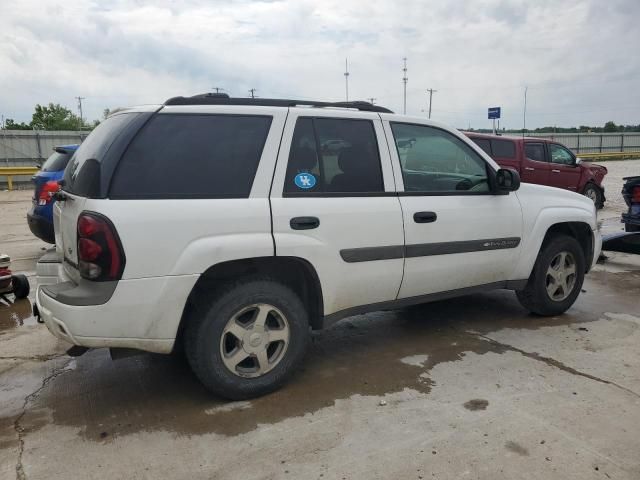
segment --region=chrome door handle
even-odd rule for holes
[[[535,169],[530,167],[525,167],[525,170],[532,171],[536,170]]]
[[[554,169],[550,170],[554,173],[560,173],[560,170]]]

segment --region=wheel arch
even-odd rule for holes
[[[234,260],[218,263],[207,268],[198,279],[189,294],[177,329],[175,345],[180,345],[184,330],[191,312],[197,295],[215,293],[217,286],[246,277],[254,276],[263,276],[271,278],[289,287],[297,294],[308,309],[310,325],[313,330],[322,328],[322,320],[324,312],[322,290],[318,275],[314,267],[306,260],[298,257],[288,256],[270,256],[268,257],[257,257]]]
[[[585,274],[589,271],[592,263],[592,259],[594,252],[594,240],[591,228],[588,223],[577,221],[571,221],[567,222],[559,222],[550,226],[547,230],[540,248],[541,250],[554,236],[561,235],[566,235],[572,237],[577,240],[581,247],[585,258]]]

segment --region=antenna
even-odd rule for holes
[[[349,75],[348,66],[348,61],[349,60],[345,59],[345,70],[344,74],[345,78],[346,98],[347,103],[349,101],[348,90],[348,78],[350,74]]]
[[[251,98],[256,98],[255,92],[258,90],[254,88],[250,88],[252,89],[249,89],[249,92],[251,96]]]
[[[432,102],[432,94],[438,91],[433,89],[429,88],[431,89],[427,89],[427,91],[429,94],[429,101],[428,116],[429,120],[431,118]]]
[[[404,66],[403,69],[403,74],[404,74],[402,79],[404,84],[403,105],[403,113],[406,114],[406,87],[408,79],[407,76],[407,58],[403,57]]]

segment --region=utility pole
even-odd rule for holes
[[[524,100],[523,119],[523,137],[526,130],[526,118],[527,98],[527,92],[528,88],[529,87],[525,86],[524,93]]]
[[[255,91],[256,93],[256,89],[255,88],[251,88],[250,90],[249,88],[249,92],[251,96],[251,98],[256,98]]]
[[[78,101],[78,106],[80,122],[80,129],[82,129],[83,123],[82,101],[82,100],[86,99],[84,98],[86,97],[77,96],[79,97],[75,97]]]
[[[212,87],[213,91],[214,89],[216,94],[222,92],[220,91],[224,91],[224,88],[218,87]]]
[[[404,84],[403,105],[403,113],[406,114],[406,87],[408,79],[407,76],[407,58],[403,57],[404,66],[403,69],[403,74],[404,74],[402,79]]]
[[[345,70],[344,74],[345,78],[346,98],[347,103],[349,101],[348,84],[349,71],[348,70],[348,61],[349,60],[345,59]]]
[[[429,94],[429,101],[428,116],[429,120],[431,118],[432,104],[432,96],[434,92],[436,92],[438,91],[433,89],[429,88],[431,89],[427,89],[427,91]]]
[[[373,105],[376,99],[377,98],[371,97],[367,98],[367,100],[369,100],[372,105]]]

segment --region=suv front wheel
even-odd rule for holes
[[[536,314],[544,316],[552,316],[562,314],[573,305],[581,290],[584,278],[585,266],[585,258],[581,247],[575,238],[565,235],[557,235],[544,243],[525,288],[516,292],[518,299],[523,307]]]
[[[197,298],[186,329],[185,342],[186,355],[195,374],[208,389],[219,396],[235,400],[251,398],[266,394],[280,387],[291,375],[301,362],[307,347],[309,336],[308,314],[298,296],[286,286],[270,279],[256,279],[225,286],[213,299]]]

